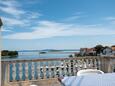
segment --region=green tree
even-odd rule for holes
[[[103,52],[104,47],[101,45],[97,45],[94,47],[96,51],[96,55],[97,55]]]

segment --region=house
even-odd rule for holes
[[[115,45],[114,45],[112,46],[111,47],[112,51],[112,55],[114,55],[115,57]]]
[[[87,50],[86,55],[91,56],[95,56],[96,54],[96,52],[94,48],[87,48]]]
[[[85,56],[86,54],[87,48],[80,48],[80,54],[81,56]]]
[[[96,52],[94,48],[81,48],[80,51],[80,55],[83,56],[92,56],[96,55]]]
[[[111,56],[112,54],[112,49],[109,47],[105,47],[103,50],[103,51],[102,55],[107,56]]]

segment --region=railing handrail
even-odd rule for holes
[[[66,58],[50,58],[36,59],[29,59],[25,60],[27,59],[23,60],[21,59],[20,61],[19,59],[17,60],[3,61],[1,61],[2,63],[7,64],[11,63],[24,62],[37,62],[50,61],[56,61],[54,60],[58,61],[71,60],[75,60],[88,59],[101,59],[105,58],[110,59],[115,59],[115,56],[87,56],[83,57],[76,57],[72,58],[74,57]]]

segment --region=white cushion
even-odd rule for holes
[[[77,76],[85,75],[98,74],[104,74],[104,72],[100,70],[94,69],[84,69],[86,70],[81,70],[77,72]]]
[[[39,85],[31,84],[33,85],[29,85],[32,86],[37,86]]]

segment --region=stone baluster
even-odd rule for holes
[[[76,66],[76,61],[74,59],[73,61],[73,71],[74,75],[77,75],[76,71],[76,67],[75,64]]]
[[[99,59],[97,59],[97,67],[100,71],[101,69],[101,60]]]
[[[89,59],[86,59],[86,64],[88,70],[89,67]]]
[[[69,68],[69,76],[73,75],[71,73],[71,63],[70,59],[68,64]]]
[[[27,81],[29,79],[28,74],[29,74],[28,69],[28,62],[26,62],[25,65],[25,77]]]
[[[62,66],[60,66],[59,69],[59,76],[62,76]]]
[[[94,59],[94,68],[97,69],[97,59]]]
[[[83,68],[86,69],[87,68],[87,64],[85,59],[84,58],[83,64]]]
[[[22,79],[22,74],[23,76],[22,71],[23,71],[22,68],[22,63],[19,63],[19,77],[21,81]]]
[[[10,80],[10,64],[6,64],[6,74],[7,72],[6,76],[8,83]]]
[[[76,64],[77,72],[79,69],[79,63],[78,59]]]
[[[54,68],[54,77],[57,78],[58,77],[57,74],[57,67],[55,63]]]
[[[44,65],[43,68],[43,77],[44,75],[43,79],[46,79],[46,65]]]
[[[48,66],[48,70],[49,78],[52,78],[52,74],[51,65],[49,62]]]
[[[81,70],[82,65],[80,61],[81,60],[76,61],[78,62],[78,70]]]
[[[41,65],[40,68],[40,78],[43,79],[44,78],[43,69],[43,65]]]
[[[84,59],[81,59],[82,69],[84,69],[84,61],[85,63]]]
[[[40,79],[40,63],[38,61],[37,66],[37,78]]]
[[[32,75],[31,73],[32,79],[32,80],[36,79],[34,78],[35,70],[35,64],[34,63],[36,62],[32,62],[31,68],[32,70]]]
[[[90,60],[92,60],[92,67],[94,70],[95,66],[94,68],[94,63],[95,59],[94,58]]]
[[[64,75],[67,75],[67,66],[65,60],[64,63]]]
[[[90,59],[89,68],[92,68],[93,64],[92,59]]]
[[[16,63],[12,63],[13,66],[12,67],[13,72],[12,75],[13,81],[16,81]]]
[[[69,76],[69,65],[67,61],[66,64],[66,75]]]

